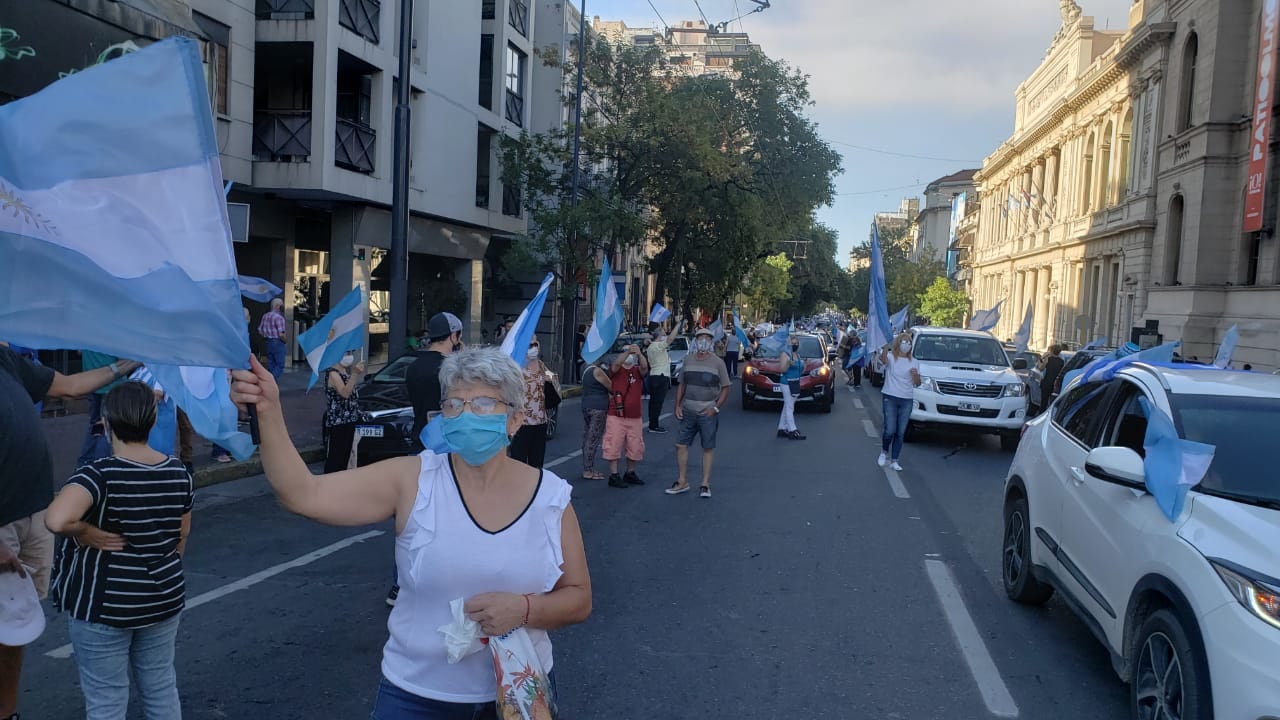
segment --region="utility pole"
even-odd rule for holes
[[[572,255],[566,265],[565,281],[571,286],[573,294],[562,315],[565,329],[564,348],[565,377],[571,378],[571,382],[575,382],[577,356],[576,339],[578,323],[578,252],[580,236],[575,227],[573,241],[570,246]],[[570,208],[577,207],[580,179],[581,126],[583,82],[584,75],[586,23],[585,0],[581,0],[577,52],[576,81],[570,198]]]
[[[412,18],[413,0],[400,0],[398,51],[398,82],[394,115],[393,156],[393,191],[391,217],[390,280],[390,310],[388,360],[393,361],[406,351],[408,298],[407,267],[408,263],[407,240],[409,216],[408,200],[411,78],[412,40]]]

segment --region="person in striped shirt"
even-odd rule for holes
[[[266,342],[267,367],[274,377],[278,380],[284,369],[286,354],[285,338],[287,326],[285,317],[283,313],[283,299],[276,298],[271,301],[270,311],[264,314],[259,323],[258,331]]]
[[[186,598],[182,558],[190,527],[193,496],[192,478],[180,461],[148,447],[148,438],[156,421],[157,405],[153,389],[140,381],[129,381],[111,390],[103,400],[103,415],[114,454],[81,467],[49,506],[44,518],[47,529],[60,536],[51,592],[55,608],[69,615],[70,636],[78,665],[88,720],[125,718],[132,677],[140,695],[146,720],[179,720],[181,715],[174,662],[177,629]]]

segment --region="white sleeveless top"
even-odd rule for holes
[[[448,663],[440,627],[452,621],[450,602],[488,592],[535,593],[550,592],[562,575],[561,520],[571,496],[571,485],[553,473],[544,469],[531,504],[510,526],[493,534],[476,525],[463,501],[447,456],[424,451],[420,456],[421,468],[415,505],[396,541],[395,556],[401,590],[387,623],[390,636],[384,648],[382,673],[393,685],[421,697],[452,703],[485,703],[496,699],[495,671],[490,651],[478,652],[453,665]],[[529,628],[529,635],[546,671],[552,668],[552,646],[546,631]]]

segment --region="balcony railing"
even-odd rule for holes
[[[506,119],[514,123],[518,126],[523,127],[523,115],[524,101],[522,97],[509,90],[506,91],[505,114]]]
[[[255,111],[253,131],[253,154],[255,160],[280,162],[307,161],[311,153],[311,110],[270,111]]]
[[[520,34],[525,37],[529,37],[528,30],[529,8],[528,0],[509,0],[508,8],[509,24]]]
[[[335,165],[354,171],[368,174],[373,172],[375,168],[374,163],[376,135],[374,130],[358,122],[338,117],[336,124]]]
[[[376,44],[380,42],[380,0],[340,0],[340,13],[339,20],[341,25]]]
[[[521,215],[521,196],[518,186],[514,186],[504,183],[502,191],[502,214],[507,216],[518,217]]]
[[[314,19],[315,0],[256,0],[256,17],[261,20],[307,20]]]

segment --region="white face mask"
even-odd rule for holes
[[[637,359],[635,355],[628,355],[624,361],[624,366],[629,368],[634,366],[638,363]]]
[[[346,355],[344,355],[340,362],[342,367],[350,367],[354,362],[354,357],[351,353]]]
[[[665,343],[667,339],[667,335],[659,335],[657,338],[657,342],[664,343]]]
[[[912,348],[912,342],[904,340],[899,343],[899,349],[901,353],[905,354],[910,352]]]
[[[540,349],[538,346],[531,346],[527,351],[527,359],[537,359],[539,355]]]
[[[701,338],[695,341],[695,347],[698,352],[705,353],[710,351],[712,347],[712,343],[709,339]]]

